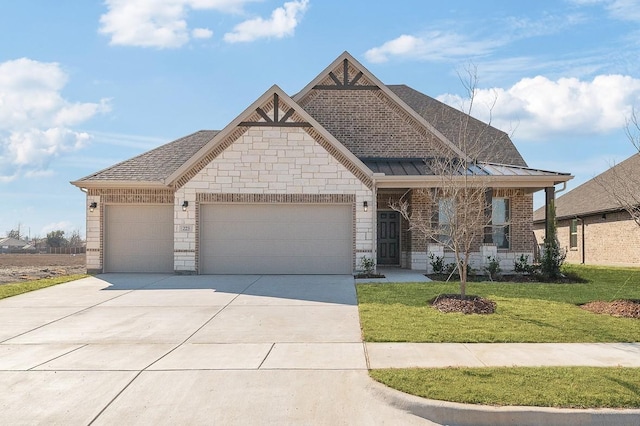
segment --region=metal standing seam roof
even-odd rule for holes
[[[365,165],[375,173],[383,173],[388,176],[432,176],[437,174],[433,169],[433,164],[441,160],[430,158],[423,159],[411,158],[359,158]],[[474,176],[538,176],[542,177],[547,176],[568,176],[568,173],[561,173],[529,168],[521,166],[508,165],[485,162],[479,162],[471,164],[467,169],[466,174]],[[457,173],[463,175],[462,170]]]

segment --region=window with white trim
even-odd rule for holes
[[[577,232],[577,224],[578,220],[576,219],[572,219],[570,223],[570,248],[573,249],[577,248],[578,237]]]
[[[492,231],[492,241],[498,248],[507,249],[510,247],[510,202],[509,198],[495,197],[492,200],[492,213],[491,217]]]
[[[438,201],[438,224],[440,235],[438,240],[444,244],[449,244],[451,241],[451,227],[455,219],[455,199],[451,197],[441,198]]]

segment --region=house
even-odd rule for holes
[[[556,199],[557,236],[561,248],[566,249],[566,261],[572,263],[618,265],[640,265],[640,226],[636,223],[628,212],[623,209],[613,194],[624,195],[627,190],[631,190],[637,201],[640,197],[640,155],[636,154]],[[544,217],[546,209],[540,208],[534,212],[534,230],[538,244],[543,244],[545,235]]]
[[[21,252],[26,250],[30,250],[32,247],[26,242],[15,238],[9,237],[0,238],[0,253],[12,253]]]
[[[145,272],[215,274],[255,273],[266,274],[349,274],[358,269],[362,258],[376,259],[378,264],[426,270],[428,250],[449,256],[437,244],[429,247],[423,236],[409,231],[406,221],[389,208],[389,200],[412,196],[412,189],[437,187],[439,181],[423,160],[447,155],[464,156],[457,139],[460,117],[467,117],[469,131],[484,137],[482,148],[470,153],[476,161],[465,177],[492,183],[492,196],[502,204],[502,240],[498,243],[478,244],[474,254],[476,261],[491,253],[509,261],[522,253],[533,254],[532,213],[532,193],[572,178],[567,174],[530,169],[506,134],[406,86],[386,86],[346,51],[292,98],[274,85],[223,129],[199,131],[71,183],[87,193],[87,268],[90,273],[113,272]],[[414,198],[412,208],[427,213],[435,207]]]

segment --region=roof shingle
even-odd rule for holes
[[[473,141],[466,154],[477,160],[526,167],[528,166],[506,133],[491,126],[416,90],[406,85],[386,85],[390,90],[454,144],[464,151],[462,145],[464,136],[469,141]],[[466,133],[460,130],[467,124]],[[476,137],[480,143],[475,143]]]
[[[128,181],[151,182],[162,182],[187,161],[220,131],[202,130],[181,138],[107,168],[78,180],[78,182],[87,181]]]
[[[640,152],[611,168],[599,175],[557,198],[555,205],[557,218],[561,219],[619,210],[622,208],[613,196],[612,192],[623,190],[622,186],[628,183],[620,180],[619,176],[627,176],[630,180],[640,181]],[[534,222],[544,220],[545,210],[543,206],[534,212]],[[640,187],[636,189],[640,192]]]

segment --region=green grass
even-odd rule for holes
[[[567,408],[640,408],[640,368],[557,367],[533,368],[520,367],[513,368],[464,368],[430,369],[374,370],[369,373],[374,379],[386,385],[401,391],[426,398],[453,402],[502,406],[511,406],[516,405]]]
[[[67,282],[68,282],[87,277],[87,275],[81,274],[71,275],[52,278],[29,281],[5,284],[0,285],[0,299],[17,295],[36,290]]]
[[[376,342],[619,342],[640,342],[640,326],[638,319],[620,318],[596,314],[580,309],[578,305],[595,300],[640,299],[640,269],[579,266],[571,266],[566,269],[586,279],[586,283],[567,284],[541,283],[468,283],[467,293],[490,298],[497,303],[496,313],[489,315],[468,315],[453,313],[441,313],[429,306],[429,302],[439,294],[459,293],[458,284],[440,282],[404,284],[361,284],[357,286],[360,316],[365,340]]]

